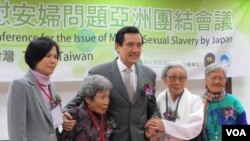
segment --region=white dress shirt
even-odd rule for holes
[[[130,75],[131,81],[132,85],[133,83],[134,90],[136,90],[136,85],[137,79],[135,65],[132,65],[130,69],[133,71],[130,73],[131,77]],[[123,72],[127,67],[120,59],[119,57],[117,60],[117,62],[118,68],[123,80],[124,80],[124,72]]]

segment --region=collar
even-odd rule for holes
[[[122,72],[128,67],[120,60],[122,59],[118,58],[117,61],[118,68],[120,72]],[[134,63],[131,67],[133,74],[135,71],[135,66]]]
[[[182,97],[183,92],[184,94],[185,89],[186,88],[184,88],[182,93],[177,97],[175,101],[172,99],[171,92],[170,92],[168,88],[167,90],[167,96],[169,100],[167,101],[170,102],[171,105],[176,105],[176,104],[179,99],[181,95]]]
[[[30,71],[38,82],[44,86],[48,86],[50,83],[50,76],[47,76],[40,73],[34,70],[30,69],[29,71]]]
[[[216,102],[221,100],[224,99],[226,92],[224,90],[220,93],[215,93],[217,94],[211,93],[208,89],[205,93],[204,98],[206,101],[211,102]]]

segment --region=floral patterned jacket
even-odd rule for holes
[[[85,104],[81,104],[79,107],[71,109],[68,112],[77,120],[77,124],[75,126],[72,131],[68,132],[63,130],[61,134],[59,134],[58,139],[60,141],[98,141],[99,135],[100,135],[98,131],[97,131],[91,118],[86,108]],[[100,126],[101,118],[98,114],[94,114]]]

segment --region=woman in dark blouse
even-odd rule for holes
[[[107,121],[107,118],[105,114],[107,110],[109,103],[109,98],[110,90],[112,87],[112,85],[109,80],[108,80],[104,77],[100,75],[91,75],[86,77],[85,78],[82,83],[81,89],[78,95],[82,97],[83,101],[79,107],[73,108],[68,111],[72,116],[73,118],[77,120],[77,123],[72,131],[66,132],[68,131],[62,131],[62,132],[59,136],[59,140],[62,141],[107,141],[108,133],[109,135],[112,131],[112,127],[106,127],[114,125],[114,122]],[[111,125],[107,125],[108,122]]]

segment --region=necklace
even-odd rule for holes
[[[93,114],[91,110],[90,111],[88,107],[87,106],[87,110],[92,120],[97,131],[97,133],[98,131],[100,135],[99,134],[100,140],[101,141],[105,141],[104,132],[104,120],[103,115],[99,115],[101,116],[101,125],[99,129],[97,118],[96,120],[96,118]],[[99,132],[100,128],[101,128],[101,131]]]
[[[36,82],[37,82],[39,87],[46,96],[51,102],[52,104],[53,102],[53,100],[52,95],[50,91],[50,86],[48,86],[48,91],[49,93],[46,92],[43,88],[41,83],[36,80]]]
[[[166,109],[167,109],[165,113],[163,114],[165,119],[171,121],[175,122],[175,120],[179,118],[178,114],[178,110],[179,102],[181,98],[181,96],[182,96],[184,91],[181,93],[178,99],[175,111],[171,111],[173,110],[168,106],[168,94],[166,90]]]

